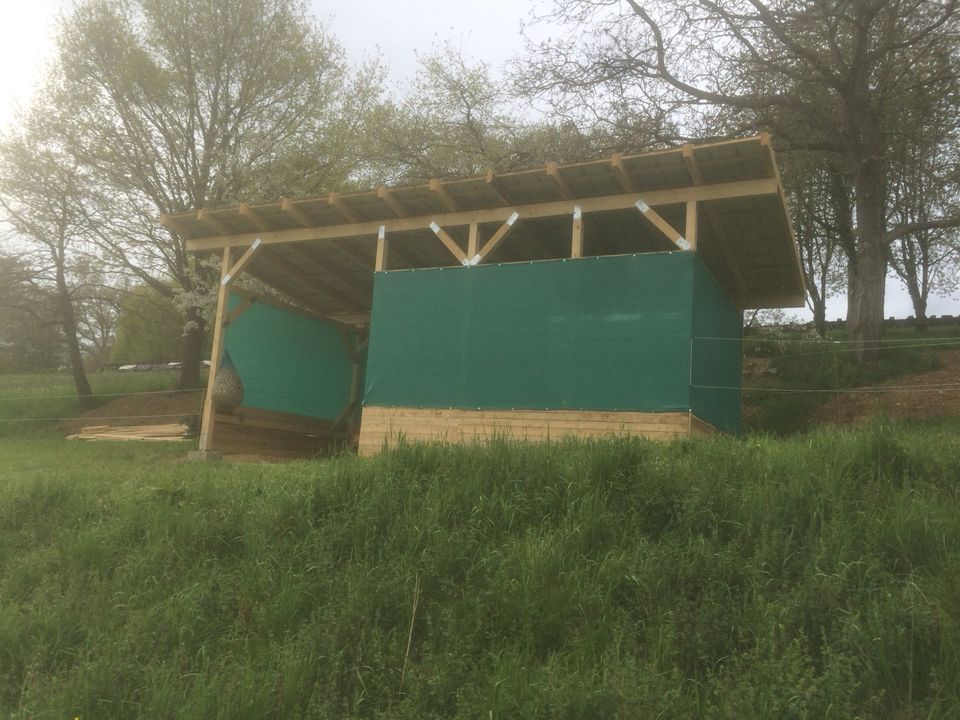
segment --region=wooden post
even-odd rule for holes
[[[689,244],[691,251],[697,251],[698,241],[698,206],[696,200],[689,200],[686,204],[685,238]]]
[[[582,207],[579,205],[575,205],[573,213],[572,233],[571,254],[571,258],[581,258],[583,255],[583,230]]]
[[[469,226],[468,244],[467,255],[468,259],[476,256],[479,252],[478,223],[473,222]]]
[[[215,406],[213,398],[213,390],[224,343],[224,324],[230,292],[229,281],[232,259],[232,251],[230,247],[225,247],[223,253],[221,268],[221,281],[219,286],[218,301],[215,316],[211,355],[207,386],[202,413],[199,447],[200,451],[210,451],[212,446]]]
[[[389,250],[389,242],[386,236],[385,226],[381,225],[378,231],[376,255],[375,268],[375,272],[381,272],[386,270],[387,266],[387,258]]]

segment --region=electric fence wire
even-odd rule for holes
[[[181,390],[166,390],[112,393],[95,393],[87,397],[90,399],[95,399],[111,397],[121,397],[166,394],[164,395],[176,394],[197,393],[204,392],[202,388]],[[65,399],[83,399],[75,393],[70,395],[16,396],[0,396],[0,401],[27,401],[42,400]]]
[[[132,415],[97,417],[92,416],[82,417],[70,417],[48,418],[41,417],[23,418],[0,418],[0,423],[31,422],[58,422],[81,421],[93,422],[105,420],[124,420],[158,418],[169,418],[174,417],[181,418],[195,416],[199,416],[201,412],[188,412],[184,413],[159,414],[145,415]]]
[[[689,387],[700,389],[724,390],[748,392],[793,393],[822,393],[831,394],[842,393],[846,394],[867,393],[902,392],[940,392],[954,388],[960,388],[960,383],[944,383],[942,384],[886,386],[870,386],[843,388],[781,388],[747,387],[704,385],[693,384]]]

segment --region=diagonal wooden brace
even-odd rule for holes
[[[440,239],[455,258],[463,264],[466,260],[466,255],[453,238],[434,221],[430,223],[429,227],[434,233]]]
[[[514,211],[504,223],[481,248],[475,257],[470,259],[466,264],[475,265],[480,262],[497,248],[514,228],[517,221],[520,217],[518,213]]]
[[[634,203],[638,210],[674,244],[679,250],[689,251],[692,245],[671,225],[641,198]]]
[[[221,279],[221,285],[225,287],[231,285],[236,278],[240,275],[249,264],[261,246],[261,241],[258,237],[251,245]]]

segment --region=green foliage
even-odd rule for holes
[[[786,441],[724,439],[660,444],[628,439],[536,446],[499,442],[485,448],[408,445],[369,460],[350,457],[285,465],[199,465],[179,463],[180,447],[70,445],[47,441],[0,441],[0,715],[13,718],[109,717],[198,718],[585,718],[618,717],[785,718],[960,717],[960,521],[952,505],[960,464],[957,428],[898,429],[878,425],[857,433],[831,431]]]
[[[142,286],[135,289],[121,300],[116,339],[111,354],[111,361],[118,364],[168,362],[179,360],[184,321],[181,313],[173,301],[147,286]]]

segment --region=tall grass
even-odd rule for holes
[[[727,439],[659,444],[625,439],[532,447],[503,441],[486,448],[405,446],[370,460],[350,457],[285,465],[198,465],[179,462],[180,449],[73,445],[48,441],[0,441],[0,718],[629,718],[648,717],[755,718],[960,718],[960,515],[955,511],[960,474],[960,439],[949,425],[902,430],[877,425],[865,431],[820,433],[784,441]]]

